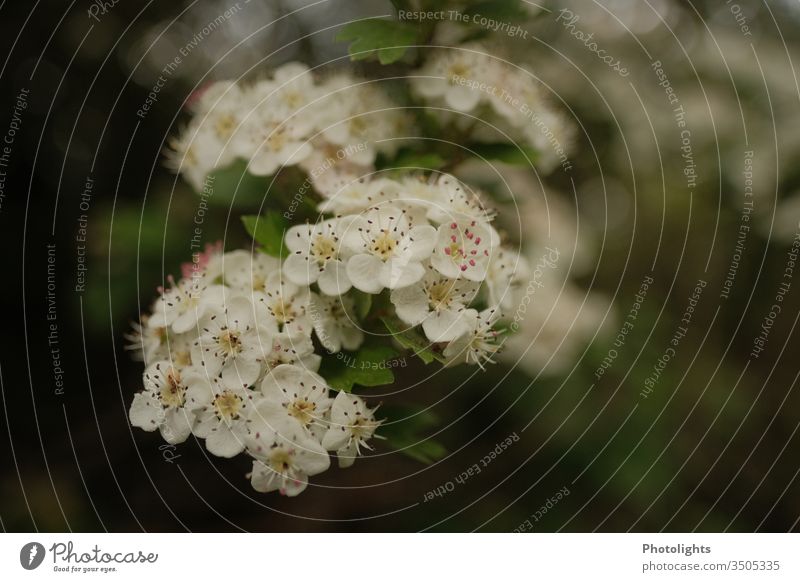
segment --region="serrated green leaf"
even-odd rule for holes
[[[352,41],[349,47],[350,60],[364,60],[376,54],[380,63],[385,65],[395,62],[403,57],[409,45],[414,45],[417,38],[417,29],[411,25],[394,20],[389,20],[378,18],[372,18],[351,23],[342,28],[336,37],[336,41]]]
[[[386,365],[387,361],[394,359],[398,354],[394,349],[388,346],[364,346],[357,352],[340,352],[334,355],[329,355],[324,358],[319,372],[333,389],[346,392],[351,392],[354,386],[374,387],[394,383],[394,375],[391,365]]]
[[[269,212],[263,216],[253,215],[241,216],[245,228],[250,235],[260,246],[260,250],[272,256],[283,258],[288,253],[283,241],[286,226],[282,216],[276,212]]]
[[[398,405],[389,405],[381,409],[388,422],[379,428],[379,434],[386,437],[387,444],[394,449],[420,462],[428,464],[444,457],[447,453],[447,449],[438,441],[424,437],[424,432],[439,425],[439,419],[430,409],[418,409],[410,406]]]
[[[429,364],[435,360],[443,363],[446,361],[444,357],[431,349],[429,342],[413,329],[404,329],[400,327],[399,323],[388,318],[380,318],[387,329],[392,335],[403,347],[411,350],[427,364]]]
[[[478,143],[467,146],[473,154],[485,159],[503,162],[508,164],[529,166],[533,164],[538,157],[538,152],[532,148],[525,146],[520,146],[504,143]]]

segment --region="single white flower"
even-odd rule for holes
[[[494,327],[501,313],[498,308],[489,308],[479,313],[476,309],[468,309],[462,312],[462,317],[468,329],[466,333],[449,344],[443,352],[445,357],[449,359],[449,364],[460,363],[477,364],[483,369],[485,363],[495,363],[492,358],[499,350],[501,346],[497,339],[500,333]]]
[[[429,224],[415,225],[407,210],[391,204],[372,209],[354,221],[347,234],[346,243],[351,247],[353,254],[347,264],[347,273],[355,288],[368,293],[378,293],[384,288],[394,289],[417,283],[424,275],[425,269],[421,263],[430,257],[436,236],[436,230]]]
[[[328,453],[317,441],[299,430],[276,432],[263,424],[258,430],[254,430],[248,442],[248,451],[254,458],[251,480],[251,484],[256,491],[263,492],[278,491],[283,495],[293,497],[305,490],[308,484],[308,477],[324,472],[330,467],[330,459]]]
[[[480,103],[488,98],[488,93],[474,85],[483,82],[491,86],[490,80],[498,65],[488,56],[483,48],[477,45],[465,45],[458,48],[451,48],[434,51],[428,59],[411,80],[413,91],[426,98],[442,98],[449,107],[464,112],[472,111]]]
[[[339,392],[335,399],[331,408],[330,427],[322,440],[322,446],[329,451],[337,451],[340,467],[349,467],[361,453],[361,448],[372,449],[367,443],[373,437],[380,438],[375,432],[382,422],[374,418],[375,409],[369,409],[361,397],[343,392]]]
[[[273,328],[277,330],[289,330],[298,331],[310,337],[312,330],[306,314],[310,292],[307,286],[296,285],[282,277],[282,273],[278,270],[267,277],[264,289],[264,294],[259,299],[259,317],[264,319],[268,328]]]
[[[221,265],[223,280],[225,284],[234,290],[243,294],[255,302],[264,298],[269,277],[280,269],[280,260],[276,258],[261,252],[252,253],[246,250],[237,250],[223,255]]]
[[[437,271],[449,278],[462,278],[477,282],[481,282],[485,279],[494,248],[497,235],[489,225],[474,220],[467,222],[453,222],[440,225],[437,232],[436,241],[431,257],[431,263]]]
[[[273,175],[280,167],[296,165],[311,154],[312,148],[307,139],[309,132],[309,125],[300,119],[283,120],[279,122],[260,116],[244,126],[237,134],[234,144],[235,151],[238,155],[249,159],[248,169],[253,174],[259,176],[266,176]]]
[[[477,294],[479,287],[478,283],[464,279],[453,279],[443,276],[429,265],[425,276],[419,283],[391,291],[391,298],[398,317],[406,323],[413,326],[421,324],[428,339],[433,342],[445,342],[454,340],[468,331],[467,324],[461,315]]]
[[[177,444],[186,440],[191,433],[195,418],[194,411],[206,404],[202,394],[188,389],[190,384],[199,380],[197,372],[187,371],[183,374],[168,361],[163,360],[150,365],[144,373],[144,391],[135,394],[129,413],[131,424],[148,432],[158,429],[165,440],[171,444]]]
[[[277,431],[286,424],[285,420],[287,416],[295,420],[311,435],[324,433],[326,426],[324,419],[333,402],[329,395],[329,387],[323,378],[312,371],[293,365],[283,364],[269,371],[264,378],[260,387],[264,400],[258,404],[254,416],[259,416]]]
[[[286,232],[286,246],[292,254],[283,263],[283,272],[286,278],[294,284],[307,286],[316,282],[322,292],[328,295],[339,295],[347,292],[352,285],[346,273],[342,244],[341,237],[342,228],[347,229],[347,220],[330,219],[313,225],[308,224],[294,226]]]
[[[257,325],[252,303],[243,296],[231,298],[221,312],[214,313],[202,321],[200,334],[193,346],[193,360],[203,366],[207,374],[213,377],[221,374],[224,381],[229,385],[250,386],[255,383],[261,373],[262,363],[271,349],[273,341],[273,333],[265,327]]]
[[[183,333],[196,328],[199,319],[203,317],[209,310],[215,308],[224,303],[225,288],[221,285],[207,284],[204,279],[183,279],[176,283],[170,276],[169,280],[172,286],[169,290],[162,290],[161,295],[154,306],[153,313],[147,323],[149,327],[168,327],[176,333]]]
[[[355,315],[354,299],[348,295],[334,296],[318,295],[312,293],[308,310],[316,335],[320,342],[329,352],[334,353],[341,351],[341,349],[354,350],[358,349],[364,340],[364,334],[354,319]]]
[[[220,377],[213,378],[203,375],[192,387],[192,393],[197,400],[205,399],[208,403],[196,410],[197,421],[193,429],[195,436],[205,439],[207,450],[216,456],[230,458],[244,451],[247,436],[249,435],[250,411],[254,404],[254,393],[238,384],[229,385]]]
[[[282,364],[294,364],[303,368],[316,372],[319,368],[321,361],[321,356],[314,353],[314,345],[309,335],[297,330],[288,330],[276,334],[273,338],[272,349],[267,358],[266,363],[268,371]]]
[[[400,192],[399,184],[392,180],[382,178],[372,179],[345,174],[335,174],[331,173],[324,180],[320,178],[314,181],[315,187],[325,198],[318,206],[319,212],[342,214],[362,212],[374,206],[388,202],[398,197]]]

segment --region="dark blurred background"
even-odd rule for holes
[[[579,125],[572,182],[554,172],[549,186],[559,192],[592,260],[577,280],[583,291],[600,294],[614,305],[598,334],[594,329],[560,373],[536,375],[530,368],[499,364],[486,374],[451,370],[402,394],[404,400],[434,407],[439,423],[430,429],[451,454],[430,466],[381,447],[346,471],[331,469],[296,500],[255,493],[245,478],[249,462],[213,458],[193,439],[167,452],[159,436],[130,429],[126,411],[141,382],[141,364],[130,359],[124,337],[165,276],[190,257],[187,234],[198,203],[196,193],[162,165],[165,142],[188,118],[182,106],[193,90],[210,80],[256,76],[291,59],[349,69],[345,44],[333,42],[337,26],[354,18],[394,13],[389,1],[240,0],[240,11],[191,50],[143,120],[137,114],[162,69],[201,29],[236,2],[227,0],[95,3],[78,2],[0,2],[1,85],[0,136],[16,119],[0,210],[6,262],[0,367],[3,401],[0,488],[0,518],[6,531],[417,531],[512,531],[529,518],[535,531],[783,531],[796,529],[800,514],[797,326],[800,282],[783,277],[799,217],[800,104],[797,75],[800,2],[737,2],[738,12],[718,1],[620,1],[528,4],[530,40],[509,42],[508,52],[548,84]],[[264,184],[240,186],[235,198],[216,195],[203,232],[209,243],[225,237],[226,250],[249,244],[238,217],[259,210]],[[687,193],[676,123],[649,63],[661,59],[689,116],[699,185]],[[609,53],[626,62],[631,74],[622,81],[555,20],[562,6],[573,10]],[[648,398],[639,395],[676,329],[698,278],[707,282],[687,335]],[[753,151],[754,209],[729,297],[720,298],[741,231],[746,151]],[[611,367],[599,380],[595,376],[647,275],[654,277],[635,326]],[[515,432],[519,439],[474,477],[425,503],[425,493],[452,481]],[[791,282],[762,353],[749,355],[783,281]],[[85,289],[76,292],[79,277],[80,215],[86,215]],[[419,363],[398,371],[398,384],[407,387],[431,372]],[[552,506],[535,522],[532,516],[548,503]],[[357,68],[380,75],[375,64]],[[570,494],[551,502],[564,487]]]

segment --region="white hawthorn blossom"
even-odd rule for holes
[[[249,433],[250,411],[253,406],[253,393],[239,384],[228,385],[221,377],[212,378],[202,375],[198,381],[191,386],[192,397],[199,402],[204,400],[206,404],[196,410],[196,423],[192,429],[195,436],[205,439],[207,450],[216,456],[230,458],[242,452],[245,447],[245,440]]]
[[[444,351],[444,356],[449,359],[451,364],[463,362],[478,365],[483,369],[485,364],[494,362],[493,357],[499,350],[501,345],[498,339],[500,332],[495,328],[501,312],[496,308],[490,308],[480,312],[474,309],[469,309],[462,312],[463,321],[467,328],[466,332],[447,346]]]
[[[416,225],[406,209],[390,204],[369,210],[353,222],[347,234],[346,242],[350,247],[353,255],[347,262],[347,273],[354,286],[361,291],[369,293],[378,293],[384,288],[394,289],[413,284],[420,280],[426,271],[421,262],[429,258],[436,238],[436,231],[430,224]]]
[[[264,327],[257,324],[253,307],[250,301],[244,297],[236,297],[231,299],[222,311],[211,315],[201,323],[201,332],[193,347],[193,360],[202,366],[210,376],[221,375],[225,382],[231,385],[252,386],[260,376],[262,364],[271,350],[274,334]]]
[[[330,465],[329,455],[316,439],[309,437],[298,430],[288,436],[271,430],[258,430],[247,449],[254,458],[251,476],[251,484],[256,491],[263,492],[279,491],[283,495],[294,497],[306,489],[309,477],[326,471]]]
[[[346,231],[349,221],[332,219],[312,225],[300,225],[290,228],[286,236],[286,246],[292,254],[284,261],[283,272],[286,278],[297,285],[309,285],[316,282],[322,292],[328,295],[339,295],[347,292],[352,285],[347,275],[342,253],[341,232]]]
[[[473,220],[468,222],[455,222],[441,224],[437,231],[435,245],[430,258],[433,266],[439,273],[450,278],[463,278],[480,283],[485,279],[492,257],[496,237],[489,225]]]
[[[350,467],[354,462],[356,457],[362,454],[362,448],[373,449],[367,442],[374,437],[381,438],[374,433],[382,421],[376,420],[374,415],[375,409],[369,409],[361,398],[355,395],[340,392],[336,397],[331,408],[330,426],[322,441],[322,446],[329,451],[336,451],[340,467]]]
[[[425,276],[419,283],[391,291],[391,301],[395,307],[398,317],[407,324],[414,326],[421,324],[427,338],[433,342],[450,342],[465,333],[468,329],[462,313],[474,299],[479,288],[479,284],[465,279],[451,279],[442,275],[429,265]]]
[[[312,371],[294,365],[284,364],[276,367],[268,372],[259,386],[264,398],[257,406],[255,414],[277,430],[286,424],[286,417],[294,419],[311,435],[325,430],[324,417],[329,410],[333,401],[329,396],[329,387],[323,378]]]
[[[315,333],[323,347],[331,353],[335,353],[344,349],[352,351],[358,349],[364,340],[364,334],[356,321],[355,302],[351,295],[343,295],[338,297],[312,294],[309,303],[309,313]]]
[[[148,432],[158,429],[165,440],[172,445],[185,441],[191,433],[195,419],[194,410],[206,404],[202,394],[189,389],[190,385],[202,381],[197,371],[189,371],[182,373],[167,360],[163,360],[150,365],[144,374],[145,390],[135,395],[129,413],[131,424]]]
[[[188,278],[175,283],[171,277],[169,281],[174,285],[168,290],[163,290],[153,309],[153,313],[148,319],[147,323],[149,327],[163,328],[168,327],[176,333],[183,333],[195,328],[198,322],[209,310],[224,303],[224,287],[213,284],[209,285],[202,279]]]
[[[373,363],[368,351],[394,341],[385,331],[405,324],[410,335],[393,339],[405,345],[423,335],[449,365],[463,363],[486,367],[503,345],[502,328],[519,311],[521,286],[532,275],[522,252],[502,245],[498,229],[509,226],[487,206],[484,195],[450,173],[429,171],[411,161],[405,169],[395,155],[404,137],[416,135],[409,113],[389,99],[386,83],[358,79],[348,74],[321,75],[298,63],[289,63],[251,83],[215,82],[194,93],[187,107],[194,116],[170,144],[167,164],[198,190],[210,195],[207,174],[240,158],[252,175],[275,176],[286,166],[307,177],[282,213],[289,223],[281,241],[288,254],[279,257],[244,249],[224,253],[221,244],[209,245],[182,266],[180,280],[171,279],[128,337],[129,347],[145,362],[144,389],[133,396],[129,414],[131,424],[175,444],[194,436],[215,456],[232,457],[244,453],[252,459],[251,484],[255,490],[296,496],[308,487],[309,478],[328,470],[332,450],[343,468],[370,449],[382,422],[362,398],[351,392],[370,381],[348,371],[349,366],[368,376]],[[412,105],[428,106],[442,126],[471,141],[497,141],[498,131],[546,155],[554,149],[553,140],[569,140],[570,124],[546,105],[539,86],[509,63],[489,57],[480,45],[430,51],[410,82]],[[484,81],[536,110],[536,116],[494,91],[481,90],[466,81]],[[305,223],[310,200],[321,214]],[[447,161],[461,179],[465,164]],[[479,112],[491,125],[475,123]]]

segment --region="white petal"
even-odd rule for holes
[[[326,450],[337,450],[343,447],[347,442],[350,436],[350,434],[346,427],[332,425],[323,438],[322,445]]]
[[[256,491],[263,492],[270,492],[278,489],[280,485],[280,477],[272,470],[259,461],[254,461],[251,478],[251,485]]]
[[[140,392],[135,395],[129,411],[129,416],[131,424],[136,427],[149,432],[156,430],[163,419],[162,413],[162,409],[157,399],[153,397],[151,393],[147,392]]]
[[[281,493],[289,497],[295,497],[306,489],[308,484],[308,475],[302,474],[295,479],[287,479],[285,487],[281,489]]]
[[[206,446],[209,452],[220,457],[230,458],[235,456],[244,450],[244,442],[243,435],[236,434],[240,431],[233,430],[224,423],[220,423],[216,430],[211,432],[206,439]]]
[[[352,285],[345,266],[343,262],[338,259],[327,262],[317,281],[321,292],[327,295],[341,295],[349,291]]]
[[[460,312],[446,310],[440,312],[434,313],[423,322],[423,329],[428,339],[433,342],[449,342],[463,335],[469,329]]]
[[[420,281],[425,274],[425,269],[420,262],[410,262],[405,258],[395,258],[387,261],[383,264],[379,274],[379,281],[382,286],[394,289],[405,287],[411,285]]]
[[[194,420],[194,413],[183,409],[173,409],[166,412],[165,422],[161,425],[160,430],[162,436],[169,444],[178,444],[184,442],[191,433]]]
[[[417,261],[425,260],[429,258],[436,243],[437,237],[437,231],[432,225],[420,225],[412,228],[408,234],[409,238],[413,241],[410,246],[409,253],[410,258]]]
[[[406,323],[413,326],[420,324],[425,318],[429,312],[428,297],[422,285],[415,284],[409,286],[393,290],[390,297],[399,318]]]
[[[450,87],[445,94],[445,100],[448,106],[463,112],[471,111],[480,101],[481,95],[479,91],[468,88],[470,87],[454,85]]]
[[[227,364],[222,371],[222,378],[225,385],[247,387],[255,383],[259,376],[261,371],[261,364],[253,360],[246,360],[241,358],[237,358]]]
[[[353,465],[356,457],[358,456],[356,443],[354,440],[350,445],[342,448],[337,451],[338,462],[340,468],[347,468]]]
[[[378,293],[385,287],[379,281],[380,274],[384,266],[382,261],[376,257],[368,254],[361,254],[353,256],[348,262],[346,270],[349,278],[353,285],[358,289],[364,292],[374,294]]]

